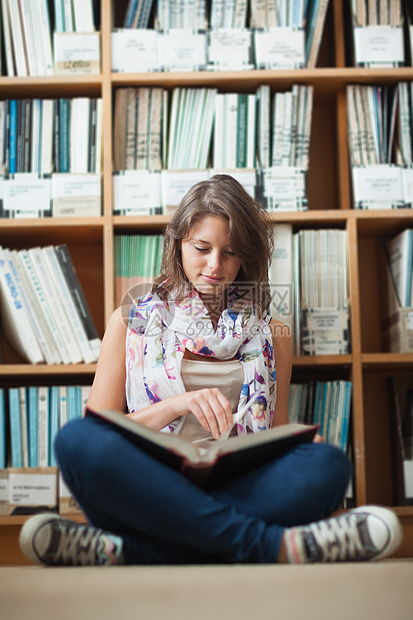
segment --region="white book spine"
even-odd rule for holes
[[[28,312],[20,295],[18,286],[15,278],[10,268],[8,257],[3,249],[0,246],[0,294],[2,310],[2,326],[5,332],[16,349],[23,358],[34,364],[39,363],[44,361],[43,355],[30,322]]]
[[[41,40],[43,53],[43,59],[45,74],[46,76],[50,76],[54,74],[54,70],[51,39],[50,18],[49,16],[47,0],[29,0],[35,4],[36,10],[32,13],[35,15],[36,23],[36,27],[38,27],[38,38]]]
[[[27,250],[19,250],[19,254],[22,260],[22,264],[26,271],[33,293],[36,295],[44,316],[52,334],[54,343],[59,355],[57,363],[69,363],[70,361],[62,338],[57,325],[54,314],[51,310],[48,304],[37,274]]]
[[[48,333],[48,327],[43,318],[41,309],[31,291],[30,283],[28,282],[26,273],[21,263],[21,259],[17,250],[6,250],[12,265],[16,273],[16,279],[19,289],[22,298],[29,317],[29,320],[44,358],[47,363],[51,364],[56,363],[57,358],[56,352],[50,342],[50,337]]]
[[[48,264],[41,248],[30,248],[28,252],[38,276],[39,280],[44,292],[47,302],[53,313],[64,347],[61,351],[66,353],[63,359],[69,359],[68,363],[79,363],[83,360],[76,340],[73,331],[56,290]]]
[[[84,363],[92,363],[96,362],[94,353],[91,350],[87,336],[79,316],[66,280],[62,271],[53,246],[45,246],[42,251],[48,263],[52,279],[62,305],[70,322],[83,358]]]
[[[31,131],[31,172],[40,173],[41,138],[41,116],[42,104],[40,99],[33,99],[32,104]]]
[[[38,467],[47,467],[49,462],[48,456],[49,448],[49,388],[46,386],[39,386],[38,389]]]
[[[92,0],[73,0],[73,8],[74,24],[74,28],[76,32],[93,32],[95,29],[94,23],[93,14]]]
[[[53,144],[54,112],[54,101],[50,99],[42,99],[41,124],[41,142],[40,165],[40,170],[41,174],[50,174],[53,168]]]
[[[16,72],[14,59],[12,39],[10,17],[8,5],[8,0],[1,0],[2,29],[4,41],[3,40],[5,53],[7,73],[8,77],[14,77]]]
[[[34,36],[35,32],[32,15],[31,7],[33,6],[30,0],[20,0],[21,12],[22,29],[26,43],[28,67],[30,76],[37,76],[42,74],[39,68],[36,40],[39,40]]]
[[[17,73],[17,77],[26,77],[28,74],[28,69],[26,59],[25,45],[22,25],[20,17],[20,13],[18,4],[18,0],[9,0],[9,14],[11,26],[12,40]]]

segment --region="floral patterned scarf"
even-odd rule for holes
[[[136,411],[173,395],[184,393],[185,389],[181,376],[181,363],[185,348],[197,354],[227,360],[237,356],[243,368],[244,380],[240,395],[238,411],[248,403],[250,404],[242,418],[237,424],[237,434],[244,434],[248,431],[257,432],[269,429],[273,419],[276,394],[276,373],[271,331],[269,325],[270,317],[261,319],[253,306],[240,309],[236,302],[241,298],[237,286],[233,285],[228,290],[228,307],[221,315],[215,330],[204,303],[195,288],[186,298],[179,300],[171,298],[164,302],[156,293],[149,293],[133,301],[130,308],[126,344],[126,394],[129,411]],[[178,433],[186,416],[180,416],[161,431]]]

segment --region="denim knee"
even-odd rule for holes
[[[345,491],[352,475],[352,463],[346,454],[340,449],[333,445],[326,443],[318,443],[314,444],[308,444],[308,448],[313,451],[312,458],[312,470],[315,477],[319,471],[321,477],[325,480],[326,476],[337,488],[341,488]]]
[[[81,420],[73,420],[64,425],[57,434],[54,441],[54,449],[57,462],[63,472],[65,471],[67,466],[74,463],[76,460],[76,448],[79,449],[79,435],[77,431],[77,428]]]

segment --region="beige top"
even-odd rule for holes
[[[181,368],[181,375],[186,391],[193,391],[208,387],[217,387],[228,399],[231,405],[233,413],[237,411],[241,389],[244,378],[244,373],[241,364],[238,360],[234,360],[214,362],[205,360],[195,360],[183,358]],[[206,446],[213,438],[210,432],[205,431],[193,414],[189,414],[185,417],[185,421],[179,433],[179,437],[193,443],[196,443],[198,447],[202,447],[202,442]],[[236,428],[234,428],[231,434],[236,434]]]

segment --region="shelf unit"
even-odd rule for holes
[[[179,86],[213,86],[224,92],[254,92],[261,83],[270,84],[272,91],[289,89],[293,83],[313,84],[314,88],[314,108],[308,182],[309,211],[305,212],[272,214],[273,222],[291,222],[294,229],[332,227],[346,229],[348,233],[350,297],[351,303],[351,354],[341,356],[293,357],[293,379],[349,378],[353,381],[352,432],[356,504],[377,503],[393,507],[402,520],[405,532],[404,542],[398,554],[402,556],[413,556],[413,507],[395,505],[392,466],[391,422],[386,380],[392,373],[411,373],[413,369],[413,354],[388,354],[382,350],[380,327],[380,276],[376,254],[381,239],[413,226],[413,210],[389,211],[356,211],[351,208],[351,178],[347,144],[346,85],[351,83],[376,84],[393,84],[403,80],[413,80],[413,68],[383,69],[363,69],[346,66],[349,44],[345,36],[347,3],[343,0],[330,0],[318,65],[315,70],[169,73],[111,73],[110,35],[112,27],[120,25],[128,1],[101,0],[102,71],[99,75],[90,77],[0,78],[2,98],[20,97],[99,96],[103,97],[103,212],[101,217],[24,220],[0,220],[0,246],[20,248],[40,244],[64,242],[68,245],[89,304],[100,336],[114,308],[114,234],[128,232],[161,232],[169,220],[167,216],[112,216],[112,110],[115,88],[125,86],[162,86],[169,89]],[[95,365],[55,366],[31,366],[24,364],[8,346],[2,334],[3,361],[0,365],[0,385],[70,382],[91,383]],[[0,540],[7,551],[0,564],[23,564],[24,560],[18,551],[17,536],[23,517],[0,518]]]

